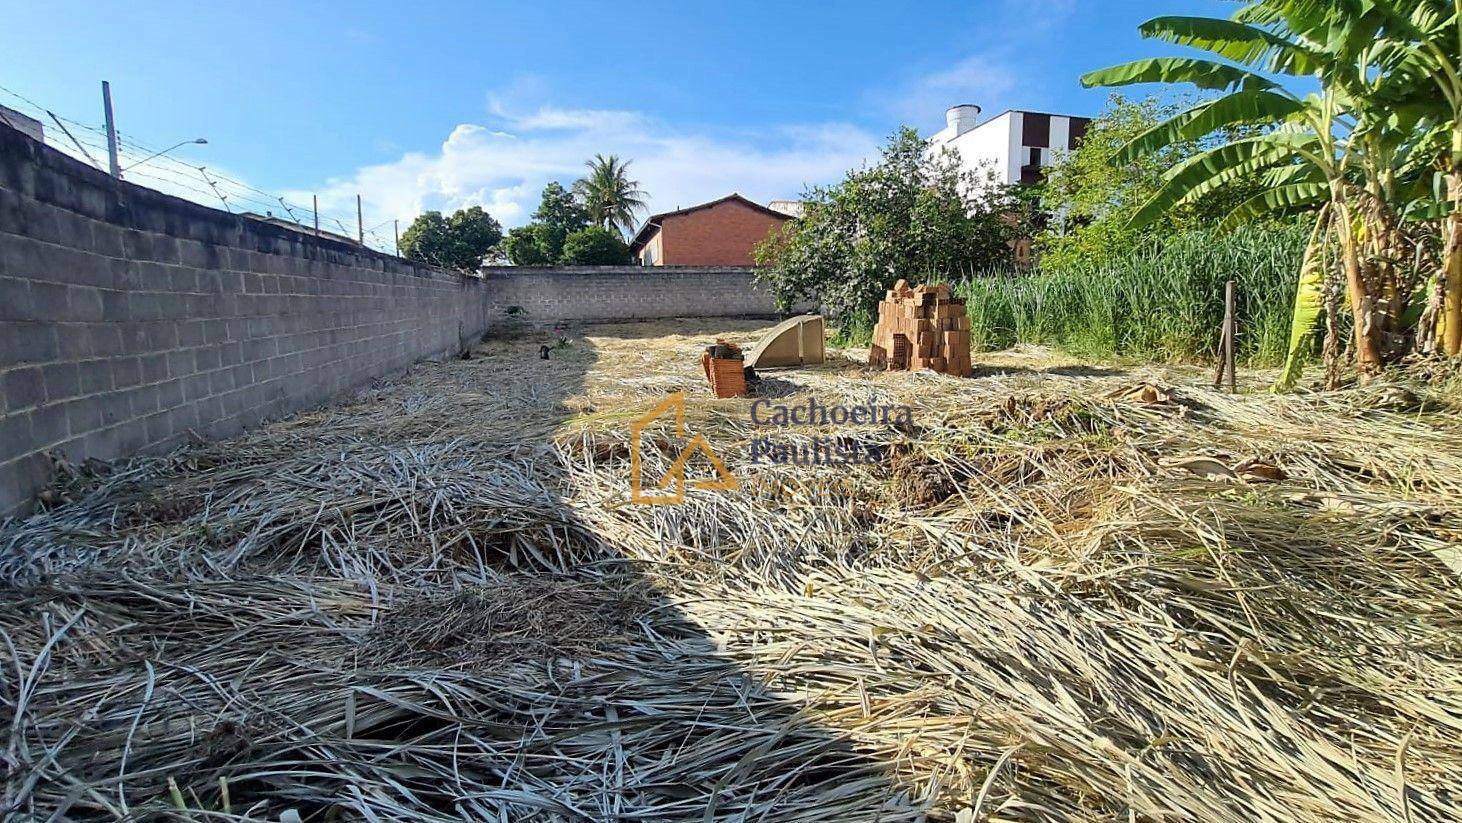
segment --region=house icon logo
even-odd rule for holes
[[[684,502],[687,481],[685,475],[687,465],[696,454],[703,454],[714,470],[717,480],[697,480],[690,484],[693,488],[705,490],[736,490],[740,486],[702,435],[694,436],[649,494],[644,492],[642,481],[641,435],[645,428],[668,414],[674,414],[674,433],[677,438],[684,438],[685,401],[683,392],[675,392],[633,422],[630,427],[631,443],[631,503],[649,505],[660,504],[677,505]],[[656,494],[653,490],[672,490],[667,494]]]

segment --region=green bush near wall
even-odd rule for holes
[[[1225,234],[1204,230],[1185,233],[1102,266],[1075,265],[1032,273],[999,273],[973,278],[955,288],[965,300],[971,320],[973,348],[985,351],[1006,348],[1017,343],[1047,344],[1090,357],[1173,361],[1210,359],[1216,356],[1225,280],[1236,280],[1238,334],[1236,340],[1236,357],[1251,365],[1274,365],[1284,361],[1297,277],[1307,235],[1303,226],[1250,226]]]

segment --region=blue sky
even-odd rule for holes
[[[806,183],[830,182],[866,157],[902,122],[928,133],[940,127],[946,106],[973,101],[990,114],[1010,107],[1095,115],[1107,92],[1081,89],[1076,78],[1084,70],[1172,49],[1139,39],[1135,26],[1156,13],[1228,14],[1233,4],[1208,0],[992,0],[957,2],[573,3],[160,3],[106,4],[9,0],[0,29],[0,85],[75,121],[100,124],[99,80],[112,82],[119,129],[140,144],[157,148],[200,135],[210,144],[177,153],[185,159],[299,203],[318,193],[324,212],[353,216],[355,191],[364,194],[368,223],[411,216],[423,209],[482,204],[509,226],[526,221],[546,180],[571,180],[596,150],[628,157],[659,211],[738,191],[759,200],[795,196]],[[192,174],[175,165],[154,164],[160,177]],[[1,91],[0,103],[27,108]]]

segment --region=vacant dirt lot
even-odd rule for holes
[[[483,342],[470,359],[425,365],[337,404],[227,441],[115,466],[71,466],[43,512],[0,529],[5,812],[25,818],[648,820],[1452,820],[1462,813],[1462,594],[1445,561],[1462,541],[1462,430],[1452,398],[1411,381],[1317,396],[1270,396],[1258,378],[1237,398],[1207,390],[1202,370],[1092,367],[1036,349],[978,358],[975,379],[868,371],[854,350],[815,368],[767,373],[752,399],[712,400],[700,376],[699,351],[719,335],[747,344],[768,324],[687,321],[574,329],[541,360],[549,334]],[[647,489],[700,434],[740,481],[735,491],[690,488],[682,505],[631,504],[632,421],[677,389],[687,396],[683,438],[662,421],[639,438]],[[811,398],[824,407],[909,407],[908,420],[778,427],[753,423],[752,402],[805,408]],[[760,438],[794,449],[824,443],[881,456],[856,466],[750,462]],[[694,460],[690,480],[709,478],[707,461]]]

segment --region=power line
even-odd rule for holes
[[[145,169],[132,168],[126,177],[149,180],[186,199],[196,199],[208,206],[217,202],[230,214],[240,205],[259,210],[272,217],[276,209],[282,208],[287,220],[307,233],[313,233],[313,228],[306,224],[307,219],[336,224],[347,238],[354,234],[342,218],[288,200],[279,194],[258,187],[203,165],[193,165],[181,159],[163,154],[127,133],[117,132],[118,155],[130,163],[147,162]],[[102,167],[92,152],[107,153],[106,130],[102,125],[85,122],[54,113],[32,99],[5,86],[0,86],[0,93],[17,102],[14,107],[39,119],[49,116],[71,143],[57,142],[52,146],[69,154],[73,147],[81,159],[98,168]],[[392,222],[389,218],[358,232],[369,238],[377,249],[391,251],[392,243],[375,231]]]
[[[100,170],[101,164],[93,158],[87,149],[70,131],[62,121],[62,120],[49,110],[45,111],[72,141],[88,160]]]
[[[46,108],[27,97],[4,86],[0,86],[0,92],[8,95],[12,98],[19,101],[31,110],[38,113],[49,113]],[[89,124],[63,117],[59,117],[58,119],[78,127],[104,134],[104,129],[97,125]]]
[[[223,174],[205,166],[193,167],[175,158],[159,158],[178,168],[180,172],[191,174],[195,170],[206,176],[205,180],[213,189],[218,182],[233,188],[234,194],[228,199],[242,201],[261,207],[271,214],[276,205],[283,207],[295,224],[306,226],[305,222],[296,212],[314,214],[314,208],[289,201],[280,196]],[[348,235],[350,231],[345,225],[345,221],[335,215],[321,212],[320,219],[326,222],[334,222],[342,227],[343,233]],[[123,141],[128,145],[143,151],[146,147],[133,141]],[[376,235],[382,249],[388,246],[385,240]],[[388,219],[377,224],[372,228],[379,228],[392,220]],[[212,180],[206,178],[211,173]]]

